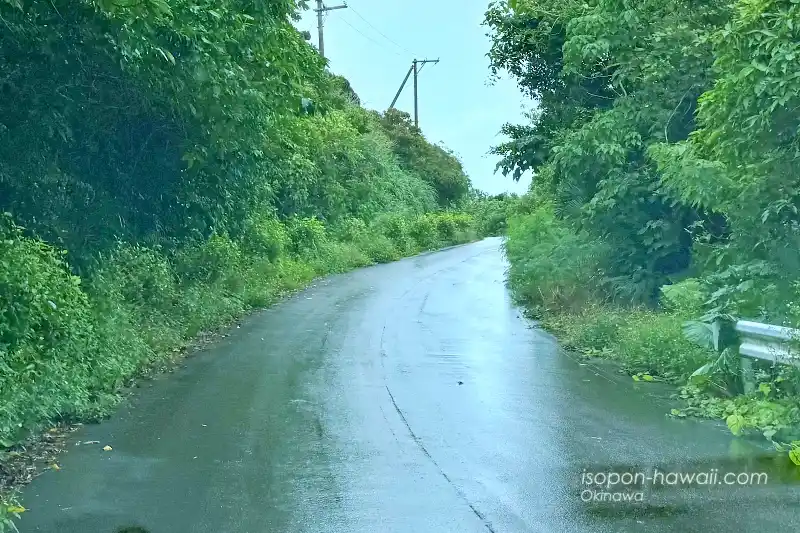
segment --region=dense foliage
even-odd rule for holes
[[[0,214],[0,296],[0,481],[3,477],[3,451],[49,420],[95,419],[108,413],[129,380],[170,359],[193,335],[222,325],[309,282],[315,276],[380,262],[504,231],[506,199],[486,199],[475,193],[457,158],[442,147],[430,144],[403,114],[365,111],[347,80],[329,73],[322,58],[291,24],[304,3],[287,0],[0,0]],[[0,505],[0,531],[16,508]]]
[[[380,119],[381,127],[394,142],[395,150],[401,168],[427,181],[436,191],[439,203],[446,206],[456,205],[469,191],[470,183],[457,158],[445,147],[429,143],[421,136],[421,132],[413,123],[409,114],[391,108]]]
[[[723,396],[740,393],[738,361],[729,348],[736,342],[728,324],[738,317],[798,326],[796,273],[800,264],[800,218],[798,211],[800,147],[800,4],[795,0],[657,0],[517,0],[491,4],[485,18],[493,39],[490,55],[494,72],[508,71],[537,104],[525,124],[504,126],[510,140],[494,149],[503,158],[499,169],[517,179],[526,170],[535,173],[525,214],[511,221],[508,251],[512,264],[511,281],[519,297],[561,329],[591,352],[614,352],[638,371],[684,381],[693,373],[692,382]],[[771,399],[793,404],[783,422],[800,420],[796,391],[798,381],[777,368],[761,367],[758,378]],[[760,427],[770,439],[775,436],[775,424],[743,413],[739,404],[724,412],[735,428]],[[582,313],[583,334],[551,314],[564,310]],[[669,305],[669,297],[679,294],[693,305]],[[631,339],[637,331],[658,341],[643,344]],[[704,357],[685,345],[686,339],[701,343]],[[589,320],[586,310],[606,316]],[[682,347],[668,354],[666,344]],[[632,342],[641,353],[631,353]]]
[[[0,90],[2,111],[0,154],[0,207],[12,212],[18,222],[41,236],[72,251],[75,265],[117,240],[203,239],[220,230],[241,235],[251,213],[275,211],[278,216],[320,216],[330,222],[349,215],[367,217],[402,206],[421,212],[435,207],[434,168],[421,161],[422,171],[413,175],[390,161],[409,142],[436,152],[419,133],[388,139],[381,120],[351,103],[354,95],[345,80],[324,73],[322,59],[292,27],[290,17],[297,9],[292,1],[243,2],[149,1],[128,4],[113,2],[4,2]],[[448,156],[431,164],[456,168],[462,180],[467,181],[456,159]],[[445,203],[457,202],[467,191],[462,189],[447,197]]]

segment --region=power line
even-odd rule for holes
[[[348,22],[345,18],[341,17],[339,20],[343,22],[352,29],[370,41],[392,53],[399,56],[403,56],[400,53],[387,47],[381,43],[364,33],[354,26]]]
[[[388,41],[393,44],[397,47],[414,56],[416,54],[393,40],[382,32],[351,6],[349,6],[350,10],[357,16],[361,19],[369,26]]]

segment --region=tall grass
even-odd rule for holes
[[[683,382],[697,369],[715,356],[714,352],[690,341],[683,335],[683,324],[699,310],[702,300],[692,283],[671,286],[667,291],[665,310],[623,306],[615,300],[614,284],[605,278],[605,268],[611,258],[611,251],[606,243],[566,224],[554,216],[549,206],[544,205],[509,220],[508,237],[505,247],[510,264],[509,283],[515,297],[550,329],[556,332],[567,346],[588,355],[614,358],[623,363],[629,371],[676,382]]]

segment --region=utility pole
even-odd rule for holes
[[[418,76],[419,72],[424,65],[428,63],[432,63],[435,64],[439,62],[439,59],[433,60],[417,60],[415,59],[412,64],[414,75],[414,104],[415,126],[419,127],[418,95]]]
[[[390,104],[389,109],[393,108],[400,96],[412,72],[414,76],[414,114],[415,126],[419,127],[418,95],[418,75],[424,65],[428,63],[438,63],[440,59],[434,60],[420,60],[414,59],[411,66],[391,104]]]
[[[418,65],[418,60],[414,58],[412,65],[414,80],[414,116],[415,126],[418,127],[419,126],[418,105],[418,72],[419,74]]]
[[[327,7],[324,5],[323,0],[316,0],[317,8],[316,10],[318,19],[318,45],[320,53],[323,58],[325,57],[324,40],[324,14],[330,11],[347,8],[348,7],[346,3],[337,6]]]

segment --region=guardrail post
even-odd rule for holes
[[[755,388],[755,380],[752,362],[750,358],[744,356],[740,358],[742,384],[744,393],[747,394],[754,392]]]

